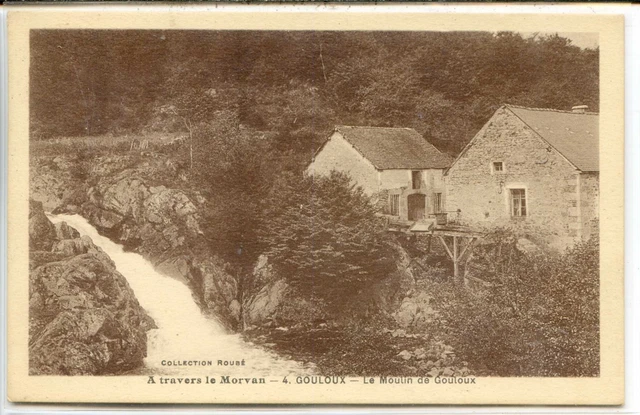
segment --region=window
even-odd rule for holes
[[[396,194],[392,194],[389,198],[389,206],[390,214],[395,216],[399,216],[399,207],[400,195]]]
[[[421,187],[421,171],[412,171],[412,189],[420,189]]]
[[[504,170],[503,162],[493,162],[492,164],[492,168],[494,173],[499,172],[503,172]]]
[[[433,203],[433,209],[434,213],[442,213],[442,193],[436,193],[434,194]]]
[[[511,216],[516,217],[524,217],[527,215],[526,198],[526,193],[525,189],[510,189],[511,201]]]

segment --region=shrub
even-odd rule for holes
[[[323,297],[335,305],[352,295],[360,288],[389,274],[394,268],[397,255],[383,223],[376,215],[376,210],[361,188],[354,185],[346,174],[333,172],[327,177],[296,177],[292,175],[283,176],[273,188],[269,197],[265,202],[266,206],[260,238],[264,251],[277,272],[302,291]]]
[[[86,147],[79,146],[75,154],[75,159],[73,164],[71,165],[70,172],[73,179],[81,181],[86,181],[89,177],[90,167],[92,159],[92,156],[89,150],[86,149]]]
[[[498,231],[492,235],[476,250],[477,261],[483,264],[482,278],[494,282],[497,286],[486,289],[467,289],[449,282],[439,283],[424,279],[420,279],[421,289],[428,291],[434,299],[434,305],[440,316],[428,329],[443,335],[444,340],[453,345],[463,358],[469,361],[475,370],[501,376],[597,376],[599,372],[599,247],[597,238],[581,243],[561,255],[548,255],[530,256],[518,251],[516,238]]]

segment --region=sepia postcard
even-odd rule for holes
[[[13,8],[9,11],[8,396],[12,402],[277,404],[470,404],[621,405],[624,401],[623,258],[624,20],[616,15],[429,13],[426,7],[374,13],[363,7],[215,8],[185,5],[174,7]]]

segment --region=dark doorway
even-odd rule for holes
[[[420,220],[425,218],[426,195],[422,194],[412,194],[408,196],[408,219],[411,221],[415,221]]]

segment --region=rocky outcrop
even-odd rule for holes
[[[53,225],[45,215],[42,203],[31,201],[29,216],[30,265],[29,282],[29,370],[31,375],[97,375],[122,373],[141,366],[147,350],[147,331],[155,326],[153,321],[140,306],[125,278],[119,274],[110,258],[87,237],[80,237],[77,231],[64,223]]]
[[[359,292],[354,292],[352,298],[338,310],[334,307],[326,309],[326,302],[313,302],[308,296],[300,295],[280,276],[274,271],[266,256],[260,256],[253,271],[253,290],[245,291],[242,316],[245,329],[273,325],[288,325],[315,321],[322,322],[328,319],[343,323],[362,318],[366,319],[375,314],[382,313],[394,318],[400,327],[407,328],[429,321],[433,318],[433,311],[429,305],[430,298],[425,294],[416,294],[414,278],[409,267],[410,259],[406,253],[399,248],[399,258],[396,270],[383,279],[363,287]]]
[[[239,320],[240,307],[236,299],[237,288],[235,279],[224,270],[224,265],[206,248],[207,244],[200,226],[199,205],[205,201],[195,195],[193,199],[182,191],[168,188],[162,185],[152,186],[134,170],[129,169],[99,181],[96,185],[87,189],[87,200],[80,205],[79,212],[100,230],[125,246],[143,255],[162,273],[187,281],[194,289],[201,304],[220,318],[228,327],[235,327]],[[61,208],[66,209],[64,203]]]
[[[196,193],[188,194],[184,191],[157,184],[148,177],[159,177],[165,167],[160,160],[152,161],[159,165],[137,165],[132,168],[125,158],[110,156],[96,159],[90,170],[89,179],[79,182],[65,176],[65,171],[73,168],[73,164],[66,169],[49,167],[57,163],[40,160],[36,173],[31,179],[32,192],[41,200],[56,207],[52,210],[57,213],[79,213],[102,233],[129,249],[142,255],[162,273],[185,281],[192,287],[197,301],[206,311],[214,314],[229,328],[236,328],[240,320],[240,304],[237,299],[237,282],[226,270],[223,263],[207,248],[208,244],[202,232],[200,213],[204,199]],[[37,184],[44,181],[53,182],[61,177],[72,185],[63,192],[51,187],[52,195]]]
[[[276,280],[266,285],[254,296],[249,299],[245,304],[243,318],[245,326],[260,326],[275,319],[279,307],[286,297],[288,286],[284,280]]]
[[[79,154],[67,156],[60,156],[30,157],[30,184],[29,191],[31,199],[42,203],[45,211],[51,211],[60,205],[63,199],[71,200],[74,193],[85,181],[88,162],[82,159]]]
[[[245,329],[254,326],[261,326],[275,321],[277,314],[279,308],[284,301],[288,291],[288,284],[282,279],[275,276],[266,256],[261,255],[258,260],[253,270],[252,281],[253,288],[246,291],[244,297],[244,303],[242,309],[242,318]]]
[[[415,292],[413,295],[405,297],[402,301],[397,311],[392,315],[399,326],[405,329],[412,328],[414,329],[423,327],[430,323],[438,316],[431,304],[431,298],[427,293],[421,292]]]

